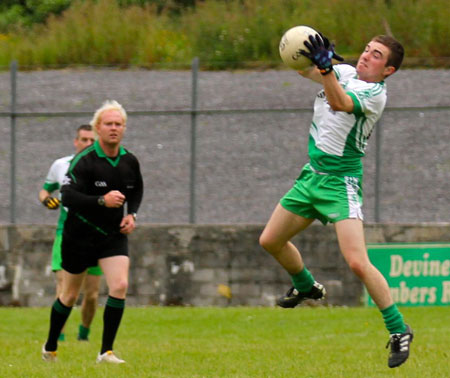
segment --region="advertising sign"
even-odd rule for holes
[[[450,243],[384,243],[382,244],[371,244],[367,246],[370,260],[384,276],[388,282],[394,300],[398,305],[413,306],[450,305]],[[373,301],[366,292],[366,304],[374,305]]]

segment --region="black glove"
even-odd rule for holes
[[[328,39],[320,33],[314,36],[310,35],[308,38],[310,42],[306,41],[305,40],[304,44],[309,51],[309,53],[301,49],[300,53],[311,60],[319,69],[322,75],[328,75],[332,70],[332,60],[333,58],[339,61],[345,60],[342,57],[335,53],[334,48],[334,44],[330,44]]]
[[[42,202],[44,206],[48,208],[48,209],[55,210],[59,208],[60,202],[58,198],[47,196]]]

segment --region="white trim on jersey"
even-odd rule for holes
[[[333,111],[329,105],[323,90],[318,93],[314,105],[314,113],[312,125],[310,129],[310,133],[314,140],[316,148],[327,154],[342,157],[348,151],[353,152],[358,158],[363,155],[367,145],[367,141],[375,124],[381,116],[386,102],[386,88],[384,83],[370,83],[357,79],[356,74],[356,69],[350,65],[343,64],[334,66],[339,82],[346,92],[352,94],[358,101],[358,107],[361,107],[361,114],[350,113]],[[350,136],[354,132],[354,139]]]
[[[74,155],[70,155],[56,160],[52,163],[46,178],[45,183],[49,185],[58,184],[60,189],[63,184],[64,177],[67,172],[68,168],[69,168],[70,162],[73,159]]]

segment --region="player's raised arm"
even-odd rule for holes
[[[334,73],[332,61],[333,58],[339,61],[344,59],[334,52],[334,44],[330,43],[328,39],[321,34],[317,34],[314,36],[309,36],[309,41],[305,41],[304,44],[308,51],[302,51],[301,54],[310,59],[317,69],[310,73],[311,79],[316,78],[316,82],[318,80],[317,75],[321,75],[321,82],[324,87],[326,97],[331,108],[335,111],[340,111],[351,112],[354,107],[351,97],[347,94],[339,83]]]
[[[315,82],[322,84],[322,76],[320,72],[316,66],[312,66],[297,71],[300,75]]]

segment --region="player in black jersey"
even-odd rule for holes
[[[133,232],[135,228],[136,215],[143,196],[143,183],[138,160],[120,144],[126,128],[127,115],[122,106],[115,101],[107,101],[95,113],[91,123],[97,138],[94,144],[75,156],[71,163],[61,190],[63,205],[68,208],[68,215],[64,227],[62,243],[62,264],[64,275],[64,281],[62,293],[53,304],[51,312],[49,336],[42,350],[42,358],[47,361],[56,361],[57,340],[60,332],[65,323],[76,300],[87,268],[99,264],[103,271],[109,291],[104,313],[104,324],[101,349],[96,362],[125,363],[113,353],[113,344],[124,310],[128,279],[129,264],[127,235]]]

